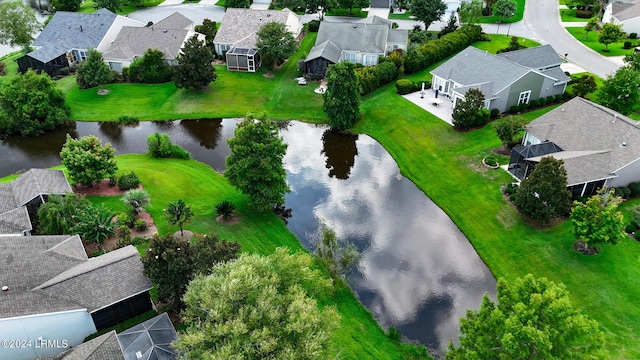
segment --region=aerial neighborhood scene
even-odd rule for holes
[[[640,162],[640,0],[5,0],[0,2],[0,359],[99,360],[186,359],[640,359]]]

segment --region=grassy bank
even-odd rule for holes
[[[501,145],[490,125],[480,130],[464,133],[455,132],[449,125],[395,94],[391,87],[386,87],[367,97],[362,107],[363,116],[356,128],[358,132],[372,135],[389,151],[398,163],[403,175],[407,176],[447,213],[467,237],[496,277],[514,278],[529,273],[566,284],[574,303],[599,322],[607,333],[608,347],[614,358],[625,359],[640,358],[640,310],[634,302],[640,294],[640,270],[637,265],[640,243],[629,239],[616,246],[605,246],[602,254],[594,257],[585,257],[570,249],[574,239],[567,220],[551,228],[538,229],[526,224],[504,199],[499,190],[500,185],[512,181],[511,177],[503,170],[489,170],[481,166],[481,160],[487,152]],[[550,109],[543,109],[526,115],[529,120]],[[402,116],[394,116],[398,109],[402,109]],[[416,74],[415,78],[423,78],[425,74]]]
[[[623,49],[623,45],[624,41],[631,41],[634,45],[637,44],[638,40],[627,40],[617,43],[613,43],[608,45],[609,52],[604,52],[605,45],[598,41],[599,31],[592,31],[585,35],[584,27],[566,27],[565,29],[577,40],[586,46],[595,51],[599,54],[605,56],[621,56],[633,54],[633,49]]]
[[[485,50],[493,54],[495,54],[500,50],[504,49],[508,47],[511,39],[511,36],[504,35],[500,34],[487,34],[492,41],[477,41],[471,45],[481,50]],[[525,38],[519,38],[519,43],[524,46],[528,48],[535,47],[541,44],[531,39]]]
[[[146,208],[154,218],[160,234],[177,231],[177,227],[168,225],[162,217],[162,211],[168,202],[181,198],[191,207],[195,215],[192,222],[184,227],[197,233],[217,233],[220,238],[238,241],[246,252],[265,254],[273,252],[276,247],[285,246],[295,251],[305,251],[298,240],[273,213],[254,213],[248,205],[246,198],[228,183],[224,177],[213,170],[207,165],[193,160],[151,159],[146,155],[118,155],[118,165],[121,172],[135,171],[139,176],[151,198],[151,205]],[[334,353],[345,359],[405,359],[411,357],[413,349],[406,345],[397,344],[388,339],[371,315],[357,300],[347,286],[339,285],[331,298],[318,300],[324,305],[335,304],[342,317],[340,327],[335,330],[332,345]],[[231,200],[237,207],[237,213],[241,219],[240,223],[230,226],[218,224],[215,220],[214,205],[223,200]],[[92,197],[94,203],[104,202],[106,206],[122,211],[124,207],[118,197]]]

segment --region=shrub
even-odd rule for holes
[[[636,39],[637,37],[637,33],[633,32],[629,34],[629,38],[632,39]]]
[[[520,111],[519,107],[514,105],[510,107],[509,112],[511,114],[516,114],[520,112]]]
[[[307,30],[310,32],[317,32],[319,28],[320,22],[319,20],[311,20],[307,25]]]
[[[498,118],[500,114],[500,110],[498,109],[491,109],[490,114],[490,119],[493,119],[491,120]]]
[[[133,116],[125,115],[121,115],[118,120],[118,122],[124,124],[129,125],[138,124],[139,122],[138,118]]]
[[[492,156],[488,156],[484,158],[484,163],[489,166],[493,167],[498,165],[498,164],[497,160],[493,157]]]
[[[155,133],[147,137],[148,151],[149,155],[155,158],[167,158],[190,159],[190,153],[188,152],[178,145],[172,144],[171,140],[168,134],[164,133],[163,134]]]
[[[632,42],[628,41],[624,41],[623,46],[624,49],[631,49],[633,47]]]
[[[637,229],[637,227],[632,223],[630,223],[625,226],[625,232],[630,234],[635,232]]]
[[[516,193],[511,194],[509,196],[509,200],[512,202],[514,202],[516,197]]]
[[[504,194],[509,195],[515,194],[518,188],[518,185],[514,183],[510,183],[506,185],[504,189]]]
[[[130,80],[129,71],[129,67],[123,67],[121,71],[122,78],[124,82],[129,82]]]
[[[162,83],[170,81],[173,75],[173,71],[170,66],[164,62],[164,54],[162,51],[155,49],[148,49],[142,57],[137,59],[130,65],[128,77],[131,82],[144,83]]]
[[[60,69],[59,72],[60,75],[66,76],[70,74],[70,68],[68,67],[64,67]],[[1,66],[4,66],[4,63],[2,63],[3,65]]]
[[[577,11],[576,9],[576,17],[581,18],[590,19],[592,16],[593,18],[593,12],[588,10],[582,10],[578,9]]]
[[[118,180],[118,185],[121,190],[125,191],[138,188],[140,184],[140,181],[137,175],[132,171],[130,172],[122,175]]]
[[[355,72],[361,87],[361,95],[365,95],[373,91],[379,87],[390,82],[396,78],[398,74],[398,70],[394,62],[383,62],[375,66],[356,67]]]
[[[633,182],[629,184],[628,187],[630,189],[632,198],[633,197],[637,197],[640,196],[640,182]]]
[[[4,62],[0,62],[0,76],[5,76],[7,74],[6,65]]]
[[[139,231],[144,231],[148,229],[148,227],[147,222],[143,219],[137,219],[136,221],[135,219],[134,225],[135,229]]]
[[[109,179],[109,183],[108,185],[112,187],[117,185],[117,180],[118,180],[116,176],[110,176]]]
[[[549,96],[547,97],[546,98],[546,104],[553,104],[555,101],[555,97],[553,96]]]
[[[554,98],[554,102],[561,102],[564,98],[563,94],[556,94]]]
[[[540,106],[540,101],[538,100],[531,100],[529,103],[529,107],[532,108],[536,108]]]
[[[619,188],[622,193],[622,197],[625,199],[627,199],[629,198],[631,194],[631,190],[627,187],[621,187]]]
[[[624,196],[624,195],[621,189],[619,188],[615,188],[614,191],[615,196],[625,197]]]
[[[407,79],[401,79],[397,81],[396,82],[396,92],[401,95],[404,95],[410,93],[414,91],[414,85],[412,81]]]
[[[227,219],[231,218],[235,210],[235,205],[229,201],[225,200],[215,205],[215,209],[216,213],[218,216],[222,216],[223,219]]]

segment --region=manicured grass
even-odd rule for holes
[[[604,246],[601,255],[590,257],[581,255],[571,249],[574,239],[569,221],[564,221],[554,227],[538,229],[524,222],[511,205],[504,200],[499,188],[501,184],[513,181],[507,173],[501,170],[489,170],[478,165],[486,152],[500,146],[500,142],[491,126],[461,134],[439,119],[395,94],[390,85],[366,97],[362,107],[362,119],[355,128],[357,132],[369,134],[378,140],[396,160],[403,175],[408,177],[448,214],[470,241],[495,276],[512,279],[530,273],[564,283],[570,291],[574,304],[600,323],[607,336],[607,348],[615,359],[640,358],[640,309],[636,304],[640,291],[640,269],[637,265],[640,244],[629,239],[615,246]],[[524,114],[529,120],[549,109]],[[397,116],[398,109],[402,109],[402,116]],[[416,79],[424,75],[415,74]]]
[[[575,16],[576,10],[576,9],[571,10],[569,9],[560,9],[560,14],[561,22],[588,22],[589,19],[585,18],[579,18]]]
[[[18,66],[15,60],[19,58],[23,55],[23,52],[19,51],[15,52],[3,56],[0,60],[5,63],[6,75],[0,77],[0,86],[9,83],[14,77],[18,75]]]
[[[366,18],[368,15],[368,11],[363,11],[359,9],[335,9],[326,13],[325,16],[345,16],[357,18]]]
[[[598,89],[603,86],[604,80],[596,75],[592,73],[588,72],[585,72],[581,73],[577,73],[572,75],[572,77],[574,77],[578,78],[584,75],[588,75],[593,76],[597,85],[597,90],[592,93],[586,95],[585,98],[593,102],[597,103],[597,95],[599,90]],[[571,92],[574,84],[571,84],[567,86],[567,91]]]
[[[415,20],[415,19],[411,17],[411,12],[408,10],[405,11],[405,12],[401,14],[397,13],[391,13],[388,15],[388,19],[393,20]]]
[[[121,10],[116,13],[122,15],[126,15],[134,11],[144,8],[153,7],[157,6],[165,0],[145,0],[141,6],[137,6],[129,5],[123,6]],[[94,0],[87,0],[82,3],[78,12],[85,13],[92,13],[96,11],[95,4]]]
[[[502,22],[506,24],[521,21],[523,17],[525,5],[525,0],[515,0],[517,4],[516,12],[512,18],[506,19],[502,19]],[[496,24],[501,20],[499,16],[482,16],[479,21],[479,23]]]
[[[618,56],[629,55],[633,53],[633,49],[623,49],[623,45],[624,41],[631,41],[634,46],[638,44],[638,40],[625,40],[621,42],[609,44],[608,48],[610,52],[604,52],[605,46],[604,44],[598,42],[599,31],[590,31],[585,38],[585,32],[583,27],[567,27],[566,30],[575,38],[583,44],[603,56]]]
[[[500,50],[508,47],[512,36],[503,35],[499,34],[486,34],[490,37],[491,41],[476,41],[471,45],[482,50],[486,50],[492,54],[496,54]],[[525,38],[519,38],[520,43],[528,48],[535,47],[541,44],[533,40]]]
[[[161,120],[187,118],[240,117],[251,111],[266,110],[271,118],[280,120],[301,119],[314,122],[326,121],[326,116],[321,110],[322,96],[314,93],[314,83],[300,87],[294,79],[299,74],[296,66],[303,53],[308,53],[315,41],[317,33],[309,33],[301,43],[301,50],[294,55],[281,68],[274,72],[275,77],[264,77],[266,71],[263,67],[256,73],[230,72],[223,66],[216,66],[217,79],[206,91],[178,90],[173,83],[157,84],[109,84],[104,86],[111,91],[107,96],[98,95],[96,88],[81,90],[75,85],[67,94],[67,104],[72,108],[71,119],[81,121],[115,121],[122,115],[133,115],[142,120]]]
[[[215,5],[223,7],[225,7],[226,1],[227,0],[220,0],[216,2]]]
[[[190,205],[195,215],[192,221],[185,228],[198,233],[217,233],[221,239],[236,240],[242,245],[242,251],[264,254],[272,253],[276,247],[285,246],[295,251],[305,251],[296,237],[288,230],[280,219],[273,213],[256,213],[252,211],[243,195],[229,184],[223,176],[217,173],[205,164],[191,160],[154,159],[144,155],[118,155],[118,165],[121,172],[136,171],[151,199],[151,205],[146,208],[152,216],[161,234],[172,233],[179,229],[175,226],[170,226],[162,217],[162,211],[168,202],[180,198]],[[337,286],[333,296],[326,299],[317,299],[324,305],[335,305],[342,316],[341,325],[334,331],[332,349],[336,356],[347,359],[406,359],[411,357],[416,348],[406,345],[399,345],[389,340],[371,315],[357,300],[349,288],[340,282]],[[218,224],[215,220],[213,205],[223,200],[229,200],[237,206],[236,212],[240,217],[240,223],[230,226]],[[124,206],[119,197],[90,197],[92,202],[116,208],[118,212],[123,211]]]

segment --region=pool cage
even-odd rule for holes
[[[514,176],[520,180],[522,180],[527,177],[536,166],[537,162],[528,160],[527,159],[538,157],[562,151],[562,149],[553,142],[544,142],[544,143],[521,146],[513,148],[508,169]]]
[[[261,60],[260,55],[256,49],[242,48],[233,47],[226,52],[226,62],[228,70],[236,71],[255,72],[259,68],[261,64]]]

